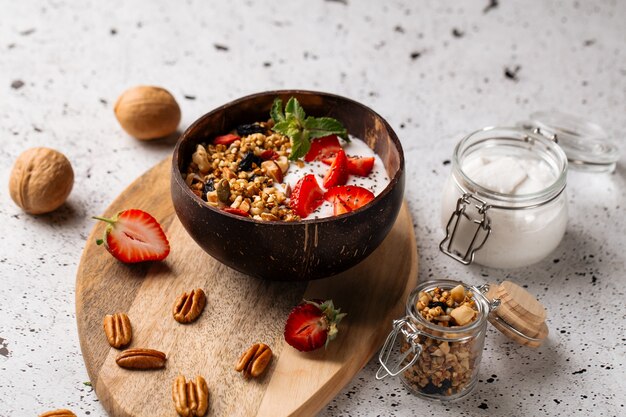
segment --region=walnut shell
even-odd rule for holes
[[[180,108],[174,97],[165,89],[154,86],[136,86],[125,91],[118,99],[114,108],[115,115],[122,128],[130,135],[141,140],[155,139],[167,136],[175,132],[181,119],[181,113]]]
[[[71,191],[74,180],[74,172],[68,159],[61,153],[53,149],[42,147],[37,147],[26,150],[18,157],[12,170],[9,183],[10,196],[18,206],[28,213],[35,214],[48,213],[58,208],[64,203]]]

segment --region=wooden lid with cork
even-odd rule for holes
[[[548,334],[548,329],[545,323],[546,315],[545,307],[534,297],[523,288],[509,281],[505,281],[501,284],[491,284],[486,296],[491,301],[495,299],[500,299],[500,306],[492,311],[488,318],[491,324],[508,337],[520,344],[532,347],[539,347]]]

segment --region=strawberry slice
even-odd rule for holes
[[[319,186],[315,177],[313,174],[307,174],[297,182],[290,196],[290,206],[299,217],[305,218],[323,203],[324,193]]]
[[[319,300],[307,301],[305,300],[293,309],[287,319],[284,331],[284,336],[287,343],[300,351],[310,351],[315,350],[323,346],[327,347],[329,342],[335,338],[338,332],[337,326],[346,314],[340,313],[340,309],[335,309],[332,300],[323,301]]]
[[[246,212],[240,209],[236,208],[228,207],[224,207],[226,208],[221,209],[225,212],[236,215],[244,217],[249,217],[249,213]]]
[[[328,189],[334,186],[343,185],[347,182],[348,178],[348,170],[347,165],[348,161],[345,153],[343,150],[339,150],[331,165],[329,170],[324,178],[323,182],[323,186]]]
[[[343,214],[353,211],[345,204],[345,202],[338,197],[335,197],[333,201],[333,215],[337,216]]]
[[[119,212],[112,219],[94,216],[93,218],[107,223],[103,238],[96,241],[98,245],[103,244],[108,251],[117,259],[125,263],[134,263],[146,261],[163,260],[170,253],[170,247],[166,236],[157,220],[149,214],[139,209],[130,209]]]
[[[227,146],[236,141],[240,139],[240,137],[234,134],[225,134],[227,135],[218,136],[214,139],[213,143],[216,145],[220,144],[225,145]]]
[[[276,151],[270,149],[266,149],[268,150],[265,150],[259,155],[262,160],[274,160],[278,159],[279,155]]]
[[[342,149],[339,143],[337,135],[330,135],[324,137],[318,138],[311,141],[311,146],[308,152],[305,156],[304,159],[306,162],[333,157],[338,152]]]
[[[365,205],[374,199],[375,197],[373,193],[367,189],[359,186],[347,185],[345,186],[336,186],[329,189],[324,195],[324,199],[335,204],[336,200],[340,200],[342,204],[346,206],[351,210],[355,210]]]
[[[347,157],[347,170],[350,175],[354,175],[366,177],[371,173],[375,161],[375,157]],[[326,158],[321,160],[324,164],[331,165],[335,158]]]

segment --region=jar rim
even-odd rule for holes
[[[567,176],[568,160],[563,150],[552,140],[540,134],[517,127],[500,127],[492,126],[477,130],[467,135],[456,144],[452,159],[453,171],[459,173],[463,181],[469,185],[475,193],[488,199],[504,203],[504,206],[490,205],[497,208],[523,208],[534,207],[539,204],[543,204],[553,200],[565,189]],[[491,134],[478,142],[498,140],[511,140],[525,143],[531,140],[540,143],[554,155],[555,161],[559,164],[557,176],[553,183],[537,192],[521,194],[515,194],[501,193],[485,187],[472,180],[462,168],[460,159],[464,152],[470,148],[469,142],[481,134]],[[463,188],[457,181],[457,185]]]
[[[440,334],[440,338],[434,335],[428,334],[429,337],[439,338],[449,340],[460,339],[465,339],[471,334],[485,326],[490,310],[489,302],[476,286],[469,286],[460,281],[442,279],[423,282],[414,288],[407,299],[406,306],[406,315],[420,324],[419,325]],[[416,309],[416,303],[419,292],[426,291],[438,287],[448,291],[458,285],[462,285],[467,290],[472,291],[478,310],[478,314],[477,319],[464,326],[445,327],[428,321],[422,317]],[[446,337],[446,335],[454,335],[457,337]]]

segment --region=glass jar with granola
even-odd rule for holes
[[[399,376],[404,385],[413,393],[419,396],[440,401],[449,401],[459,399],[470,393],[477,381],[488,321],[505,334],[520,343],[534,347],[540,345],[548,332],[545,323],[545,310],[541,304],[522,288],[506,280],[501,285],[493,284],[476,287],[449,280],[426,281],[416,287],[408,297],[405,317],[394,321],[393,330],[389,335],[379,355],[381,366],[375,377],[382,379],[388,376]],[[401,333],[401,339],[396,342]],[[397,351],[399,343],[399,356]]]

